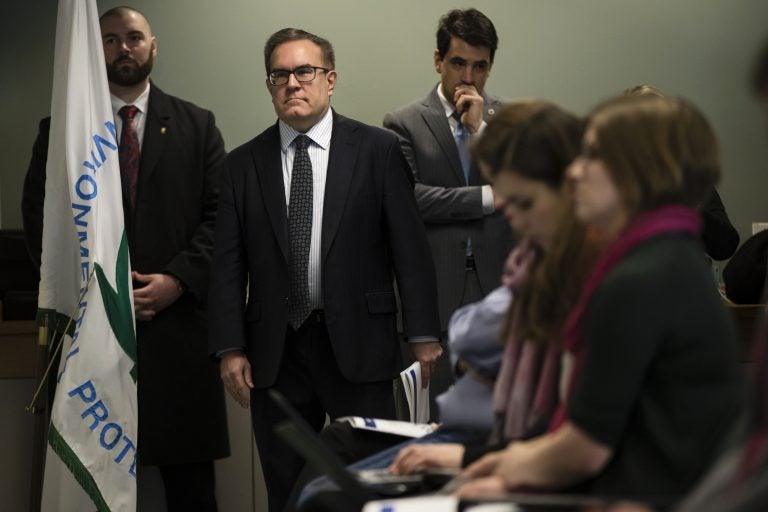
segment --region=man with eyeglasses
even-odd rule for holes
[[[437,277],[441,327],[444,333],[454,311],[463,305],[478,301],[498,286],[504,262],[512,246],[512,237],[507,222],[494,209],[493,192],[475,164],[470,159],[468,147],[472,139],[481,133],[485,124],[502,106],[499,99],[485,92],[484,86],[490,74],[498,41],[493,23],[479,10],[452,10],[440,18],[437,33],[437,47],[434,52],[434,68],[441,77],[439,83],[422,99],[386,114],[383,125],[397,134],[416,181],[415,195],[430,244]],[[432,380],[430,395],[432,399],[450,386],[453,380],[449,357],[442,357]],[[437,407],[431,408],[433,418],[437,415]]]
[[[253,427],[268,492],[270,511],[281,511],[303,462],[273,433],[273,426],[285,417],[267,395],[270,388],[280,391],[317,431],[322,428],[327,413],[332,419],[347,415],[393,418],[395,414],[392,380],[402,368],[396,324],[396,304],[393,279],[396,275],[410,345],[426,379],[441,351],[434,270],[425,233],[413,195],[413,180],[394,134],[344,117],[329,108],[337,79],[332,45],[327,40],[299,29],[287,28],[274,33],[266,43],[264,52],[267,84],[279,122],[230,153],[222,181],[215,239],[210,300],[210,350],[220,358],[220,374],[227,389],[243,407],[251,407]]]

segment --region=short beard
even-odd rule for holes
[[[107,65],[107,75],[109,82],[122,86],[133,86],[145,81],[151,72],[154,58],[151,52],[146,62],[137,66],[121,66],[124,60],[128,60],[128,58],[118,59]]]

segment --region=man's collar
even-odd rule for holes
[[[131,105],[135,105],[143,115],[147,113],[150,88],[149,81],[144,91],[136,98],[134,102],[130,103]],[[111,103],[113,111],[117,112],[124,106],[130,104],[112,94],[110,94]]]
[[[314,143],[324,149],[328,149],[330,145],[333,122],[333,112],[330,107],[321,120],[305,133]],[[288,146],[292,143],[295,138],[302,133],[296,130],[281,120],[278,121],[280,135],[281,147],[282,151],[287,151]]]
[[[450,117],[456,109],[455,106],[450,103],[446,98],[444,94],[442,86],[442,82],[438,82],[436,91],[441,104],[445,112],[446,117]]]

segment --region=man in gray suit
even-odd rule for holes
[[[451,315],[458,307],[480,299],[499,285],[503,264],[513,242],[507,221],[494,210],[493,192],[475,164],[471,162],[467,148],[472,138],[481,133],[486,123],[500,108],[501,101],[483,91],[490,73],[498,40],[493,22],[477,9],[451,10],[440,19],[437,34],[437,47],[434,53],[434,66],[441,79],[425,98],[386,114],[383,125],[397,134],[403,151],[416,179],[415,194],[422,219],[425,224],[436,269],[441,327],[444,332]],[[437,395],[453,381],[448,357],[443,357],[432,380],[431,395]]]

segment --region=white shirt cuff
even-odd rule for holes
[[[482,191],[482,204],[483,214],[488,215],[492,214],[495,210],[493,202],[493,193],[491,185],[484,185],[481,187]]]

